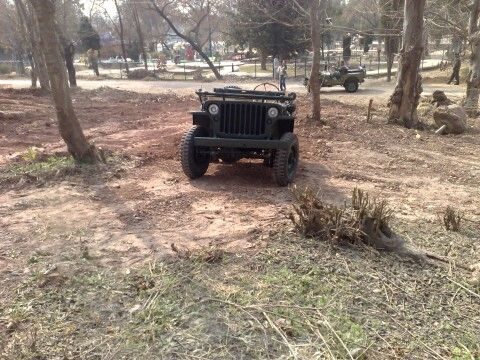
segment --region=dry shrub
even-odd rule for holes
[[[195,250],[185,249],[180,249],[172,242],[171,248],[177,256],[181,259],[186,260],[190,260],[195,262],[212,263],[220,263],[223,259],[225,255],[225,251],[222,249],[214,245],[208,247]]]
[[[461,212],[456,210],[452,207],[448,205],[443,215],[443,222],[446,230],[448,231],[452,231],[456,232],[460,230],[461,224],[462,216]]]
[[[405,241],[393,233],[389,226],[393,213],[385,200],[379,201],[370,198],[367,193],[357,188],[353,189],[351,203],[348,207],[346,202],[342,208],[325,202],[319,193],[307,188],[300,190],[294,186],[293,191],[297,201],[293,206],[293,211],[289,216],[296,230],[305,236],[322,239],[339,244],[367,244],[378,249],[395,250],[403,247]]]

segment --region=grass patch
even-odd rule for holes
[[[104,268],[93,260],[86,261],[78,254],[53,267],[46,259],[28,262],[29,275],[9,293],[9,298],[0,305],[0,325],[14,323],[0,338],[0,355],[9,358],[52,358],[65,356],[69,358],[107,358],[113,354],[118,358],[157,358],[160,353],[164,358],[199,359],[342,359],[366,357],[370,359],[407,358],[474,358],[480,355],[477,327],[479,319],[478,304],[470,294],[449,281],[441,274],[398,260],[391,255],[379,256],[368,251],[343,249],[310,239],[282,235],[258,253],[223,254],[221,260],[213,262],[202,255],[176,256],[135,269]]]
[[[36,180],[43,178],[47,178],[63,174],[75,172],[77,166],[74,160],[70,155],[60,154],[40,156],[31,147],[22,157],[22,159],[9,164],[0,170],[0,183],[9,183],[19,181],[23,179],[27,181]]]
[[[111,152],[106,154],[106,164],[101,163],[92,165],[87,163],[77,163],[70,154],[63,153],[51,154],[39,154],[35,148],[29,148],[23,155],[0,169],[0,185],[8,185],[18,183],[21,185],[27,183],[37,183],[41,184],[49,180],[58,178],[62,179],[70,175],[76,175],[87,176],[93,179],[100,176],[108,178],[113,177],[120,178],[125,169],[135,166],[136,160],[129,156]]]

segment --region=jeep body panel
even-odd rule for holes
[[[196,141],[195,145],[211,148],[216,151],[222,148],[254,149],[274,149],[282,147],[282,143],[274,140],[280,139],[284,133],[294,131],[294,118],[295,106],[293,102],[296,97],[293,93],[286,96],[284,92],[258,91],[252,91],[237,89],[214,89],[213,92],[198,91],[197,94],[201,101],[201,110],[191,112],[194,125],[202,126],[208,130],[210,138]],[[218,107],[218,113],[212,114],[209,110],[212,105]],[[271,109],[276,109],[276,116],[272,117],[268,114]]]
[[[272,168],[273,178],[278,185],[285,186],[293,181],[296,173],[299,161],[299,143],[298,138],[293,132],[296,107],[294,102],[297,96],[293,93],[288,94],[278,91],[268,91],[244,90],[237,88],[220,88],[209,92],[200,90],[196,92],[201,102],[200,110],[191,112],[193,125],[184,135],[180,143],[180,160],[184,173],[191,179],[199,178],[205,174],[211,162],[220,162],[226,164],[233,164],[243,158],[263,159],[263,165]]]
[[[348,69],[347,71],[339,69],[332,71],[324,71],[320,72],[319,77],[319,81],[322,87],[345,86],[348,82],[353,81],[357,82],[359,84],[365,82],[366,72],[365,68],[360,67],[356,69]],[[308,87],[308,78],[305,78],[304,85]]]

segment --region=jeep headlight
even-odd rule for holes
[[[279,113],[278,108],[274,107],[272,107],[268,109],[268,116],[271,118],[275,118],[277,117]]]
[[[211,104],[210,106],[209,104],[208,111],[209,113],[214,116],[218,114],[219,112],[219,106],[216,104]]]

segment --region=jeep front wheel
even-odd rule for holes
[[[349,93],[353,93],[357,91],[359,87],[359,83],[358,80],[354,79],[347,79],[344,84],[345,90]]]
[[[202,149],[194,146],[194,141],[195,137],[201,137],[208,136],[208,131],[204,127],[198,126],[193,126],[183,137],[180,143],[180,155],[182,168],[185,174],[191,179],[199,178],[205,174],[209,166],[210,158],[207,147],[204,152],[200,151]]]
[[[299,145],[297,136],[290,132],[286,132],[281,138],[282,142],[283,141],[289,144],[285,149],[281,149],[277,150],[274,160],[273,168],[274,178],[277,184],[281,186],[285,186],[292,182],[294,179],[298,165],[299,159]]]

